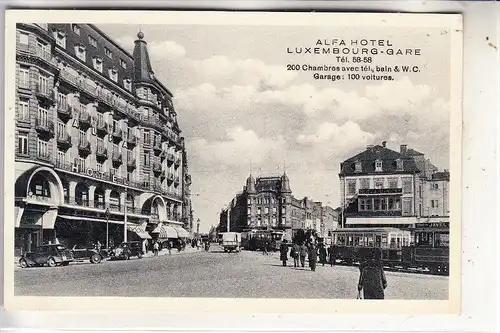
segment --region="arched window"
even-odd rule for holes
[[[41,197],[49,197],[51,196],[50,191],[50,185],[48,181],[44,176],[39,173],[37,173],[32,179],[30,185],[30,194]]]
[[[83,206],[88,206],[89,204],[89,193],[88,188],[85,184],[81,183],[78,183],[75,189],[75,200],[76,204]]]
[[[105,209],[105,193],[103,189],[101,188],[96,188],[96,189],[94,193],[94,207],[96,208]]]
[[[116,191],[111,191],[110,196],[109,209],[114,210],[121,210],[120,203],[120,196],[118,192]]]

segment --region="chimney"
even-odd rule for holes
[[[382,141],[382,147],[386,148],[387,141]]]
[[[404,145],[400,145],[400,153],[404,155],[406,155],[407,151],[407,146],[405,143]]]
[[[367,145],[367,150],[371,150],[373,147],[373,145]]]

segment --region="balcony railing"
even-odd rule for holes
[[[57,63],[53,55],[49,52],[41,48],[37,48],[36,51],[36,56],[40,58],[48,63],[52,64],[57,66]]]
[[[175,176],[174,180],[174,184],[178,185],[180,183],[180,179],[179,176]]]
[[[79,122],[80,124],[90,126],[91,124],[91,118],[90,114],[86,111],[82,110],[79,115]]]
[[[160,178],[163,179],[167,178],[166,177],[166,173],[165,170],[161,170],[160,174]]]
[[[162,147],[161,142],[157,141],[153,143],[153,149],[158,152],[158,151],[160,152],[162,151]]]
[[[52,100],[54,99],[54,95],[53,90],[46,85],[38,84],[36,86],[36,94],[41,97]]]
[[[52,121],[45,118],[43,118],[37,117],[35,120],[35,129],[39,132],[41,133],[52,134],[53,136],[54,132],[54,125]]]
[[[88,153],[87,154],[91,152],[90,147],[90,143],[89,141],[85,139],[81,139],[79,142],[78,147],[79,150],[84,153]]]
[[[134,158],[129,158],[127,162],[128,169],[129,168],[133,169],[136,168],[136,159]]]
[[[60,78],[69,83],[70,83],[76,87],[78,87],[78,83],[79,79],[78,77],[72,74],[65,70],[61,70],[60,73]]]
[[[176,158],[175,161],[175,166],[178,167],[180,166],[181,162],[181,158]]]
[[[57,141],[58,145],[62,148],[69,148],[71,145],[71,138],[66,132],[62,132],[57,134]]]
[[[359,189],[359,194],[362,195],[367,195],[386,194],[402,194],[402,188],[383,188],[379,189]]]
[[[122,138],[122,130],[119,128],[115,128],[112,134],[113,136],[114,137],[120,139]]]
[[[105,158],[107,158],[107,149],[106,147],[102,145],[98,145],[97,148],[96,153],[96,157]]]
[[[175,156],[171,153],[167,153],[167,161],[169,164],[170,166],[175,160]]]
[[[132,134],[128,133],[130,134],[128,135],[127,136],[126,142],[130,145],[136,145],[138,140],[136,136]]]
[[[174,175],[173,174],[169,172],[167,176],[167,180],[170,182],[173,182],[174,178]]]
[[[57,107],[57,111],[60,115],[68,117],[72,116],[71,115],[71,110],[70,106],[66,103],[58,103]]]
[[[154,162],[153,165],[153,170],[156,174],[157,173],[161,172],[162,168],[161,164],[157,162]]]
[[[96,126],[97,131],[101,132],[99,133],[103,133],[107,132],[107,124],[104,120],[103,118],[98,118]]]
[[[50,154],[47,152],[38,152],[36,156],[37,159],[44,162],[52,162],[51,154]]]
[[[123,160],[122,159],[122,155],[118,152],[113,152],[112,156],[112,160],[114,163],[118,163],[121,164]]]

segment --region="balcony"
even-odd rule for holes
[[[96,153],[96,157],[102,160],[103,159],[107,159],[107,148],[103,145],[98,145],[97,148]]]
[[[108,128],[107,124],[104,120],[103,118],[98,118],[96,126],[96,129],[99,134],[106,134],[108,130]]]
[[[88,96],[93,97],[97,97],[97,95],[96,88],[93,87],[84,81],[82,80],[80,80],[78,84],[80,91],[86,93]]]
[[[108,107],[106,108],[111,108],[114,104],[113,98],[111,94],[108,92],[103,91],[101,90],[102,91],[97,91],[96,98],[97,96],[98,101],[102,103]]]
[[[39,47],[36,50],[36,56],[44,61],[49,64],[53,66],[57,66],[57,61],[56,63],[55,59],[51,53]]]
[[[132,145],[135,146],[138,142],[138,138],[134,135],[129,133],[127,136],[126,143],[127,141],[128,146]]]
[[[50,154],[47,152],[38,152],[36,156],[37,159],[43,162],[47,162],[52,163],[52,161],[51,154]]]
[[[167,153],[167,161],[169,166],[172,165],[172,164],[175,160],[175,156],[171,153]]]
[[[175,176],[174,181],[174,185],[177,186],[180,184],[180,180],[179,176]]]
[[[52,102],[54,101],[54,94],[53,90],[46,85],[45,85],[40,84],[36,85],[36,96],[44,99],[47,101]]]
[[[160,163],[156,162],[154,162],[153,165],[153,171],[156,175],[157,174],[161,173],[162,169],[162,167]]]
[[[71,147],[71,138],[66,132],[62,132],[57,134],[57,146],[65,150]]]
[[[402,188],[383,188],[379,189],[359,189],[359,195],[385,195],[389,194],[400,195],[402,194]]]
[[[166,177],[166,173],[165,170],[162,170],[160,173],[160,177],[163,181]]]
[[[122,130],[119,128],[115,128],[113,132],[112,133],[113,138],[118,139],[122,139]]]
[[[181,164],[181,158],[176,158],[175,161],[175,167],[178,168]]]
[[[122,156],[120,153],[115,151],[112,155],[112,159],[113,163],[118,164],[122,164],[123,161]]]
[[[170,184],[171,183],[174,181],[174,177],[173,173],[171,173],[169,172],[167,176],[167,180]]]
[[[83,110],[82,110],[79,115],[79,118],[78,116],[80,126],[82,126],[82,125],[86,128],[90,127],[91,125],[91,117],[89,113]]]
[[[57,111],[60,117],[66,119],[67,119],[71,118],[71,110],[70,106],[66,103],[58,103],[57,107]]]
[[[78,87],[78,77],[70,73],[65,70],[61,70],[59,75],[60,79],[61,79],[66,82],[71,84],[72,85],[76,88]]]
[[[150,219],[151,222],[153,223],[157,223],[161,222],[159,220],[159,215],[157,214],[151,214]]]
[[[90,143],[89,141],[85,139],[81,139],[78,145],[78,148],[80,152],[87,155],[91,153]]]
[[[36,117],[35,122],[35,129],[41,134],[52,136],[54,135],[54,125],[52,121],[45,118]]]
[[[157,142],[154,142],[153,146],[153,150],[156,152],[162,152],[162,146],[160,141],[155,141]]]
[[[129,158],[127,162],[127,165],[128,169],[135,169],[137,166],[136,159],[134,158]]]

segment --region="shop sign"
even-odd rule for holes
[[[417,223],[416,226],[417,227],[436,228],[449,228],[449,222],[436,222],[434,223]]]
[[[117,183],[125,185],[129,185],[129,181],[124,178],[119,177],[97,170],[90,168],[83,169],[78,165],[73,163],[72,167],[72,171],[78,173],[84,174],[91,177],[104,180],[109,180],[115,183]]]

